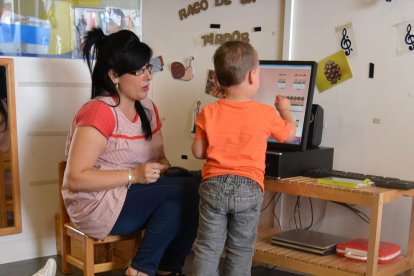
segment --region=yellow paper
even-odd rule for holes
[[[348,60],[343,50],[340,50],[334,54],[325,58],[318,63],[317,77],[316,81],[316,85],[319,91],[322,92],[334,86],[339,84],[348,79],[352,77],[352,72],[348,62]]]
[[[100,5],[101,3],[101,1],[99,0],[71,0],[72,4],[76,6],[89,7],[96,7]]]

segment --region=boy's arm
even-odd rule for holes
[[[204,139],[194,138],[192,146],[192,152],[195,158],[196,157],[198,159],[205,159],[206,155],[206,150],[208,145],[207,140]]]
[[[295,122],[292,115],[290,110],[291,106],[290,101],[285,97],[278,95],[275,102],[275,105],[280,115],[284,120],[288,121],[291,126],[291,129],[289,135],[285,141],[283,142],[288,142],[292,141],[295,137],[296,128],[295,127]]]

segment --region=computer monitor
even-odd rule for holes
[[[301,61],[259,60],[260,72],[260,86],[258,91],[254,98],[258,101],[274,107],[275,105],[275,99],[278,94],[286,97],[290,100],[291,106],[291,110],[296,126],[296,134],[294,140],[288,143],[282,143],[269,137],[267,151],[282,151],[286,150],[293,151],[304,151],[306,150],[309,127],[312,111],[312,105],[315,83],[317,67],[317,63],[313,61]]]

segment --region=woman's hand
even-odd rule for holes
[[[136,183],[145,184],[153,183],[157,181],[162,173],[166,169],[166,165],[165,165],[159,163],[156,162],[152,163],[146,163],[138,167],[132,168],[132,183]]]
[[[168,163],[161,163],[162,167],[160,174],[160,175],[164,175],[166,170],[170,167],[172,166]]]

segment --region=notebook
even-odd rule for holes
[[[278,233],[272,236],[272,244],[298,250],[304,251],[310,253],[314,253],[320,255],[325,255],[334,254],[336,251],[336,244],[346,242],[350,239],[343,237],[320,232],[301,229],[296,229]]]

